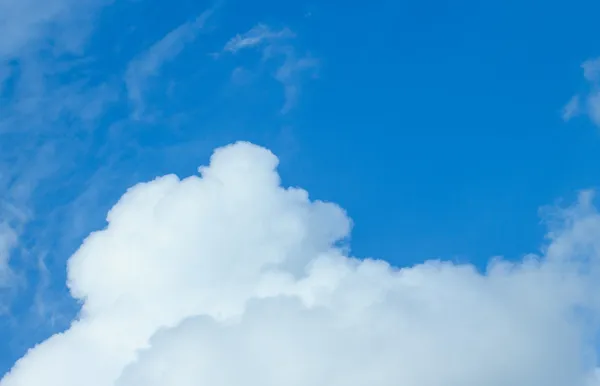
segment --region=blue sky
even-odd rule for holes
[[[169,173],[189,175],[206,162],[213,148],[244,139],[269,148],[280,157],[283,184],[305,187],[312,197],[338,203],[353,218],[352,249],[355,256],[384,258],[396,265],[408,265],[435,258],[470,262],[481,267],[495,254],[514,259],[538,250],[546,229],[540,222],[539,207],[573,201],[580,190],[597,187],[600,181],[600,133],[594,119],[596,86],[593,61],[584,75],[583,63],[600,56],[596,35],[600,3],[584,0],[566,3],[554,1],[404,1],[342,2],[222,1],[218,3],[178,0],[57,1],[42,4],[33,0],[0,4],[0,32],[8,41],[0,44],[0,223],[6,224],[4,240],[12,240],[7,249],[14,276],[0,293],[6,307],[0,317],[0,371],[4,374],[29,346],[66,327],[78,308],[64,286],[66,262],[87,234],[104,226],[106,212],[131,185]],[[38,17],[20,9],[24,3],[40,9]],[[563,110],[572,99],[570,114]]]

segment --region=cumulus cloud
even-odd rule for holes
[[[284,104],[280,111],[282,114],[286,114],[296,105],[304,74],[308,72],[314,75],[319,64],[318,60],[310,56],[297,54],[297,49],[289,43],[290,39],[296,36],[294,32],[286,28],[277,31],[264,24],[258,24],[245,33],[237,35],[228,41],[223,48],[223,52],[236,53],[244,49],[253,48],[261,49],[263,53],[263,61],[283,59],[273,76],[282,86],[284,90]],[[240,68],[235,69],[239,72]]]
[[[470,266],[432,260],[412,267],[395,267],[382,260],[353,258],[349,253],[348,239],[352,223],[342,208],[334,204],[311,200],[304,189],[282,187],[277,171],[278,158],[264,148],[241,142],[215,150],[209,166],[199,168],[200,175],[181,179],[171,174],[130,188],[108,214],[106,228],[90,235],[68,262],[68,285],[72,295],[82,303],[80,316],[66,332],[55,335],[28,352],[0,382],[0,386],[155,386],[315,385],[494,386],[597,386],[594,336],[598,328],[600,247],[600,214],[594,209],[591,192],[582,193],[575,206],[550,212],[548,240],[541,255],[529,255],[520,262],[492,261],[484,274]]]

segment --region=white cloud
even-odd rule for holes
[[[575,207],[555,211],[543,257],[529,256],[518,264],[495,260],[484,275],[470,266],[434,261],[401,269],[379,260],[350,258],[339,242],[347,238],[352,224],[342,209],[334,204],[311,200],[303,189],[281,187],[276,168],[278,160],[270,151],[244,142],[216,150],[209,166],[200,168],[201,175],[181,180],[172,174],[131,188],[109,213],[107,229],[91,234],[68,262],[68,284],[73,296],[83,302],[81,316],[67,332],[57,334],[33,349],[0,382],[0,386],[118,386],[199,385],[224,386],[247,385],[442,386],[597,386],[593,340],[599,308],[600,216],[593,207],[591,193],[583,193]]]
[[[133,115],[133,119],[140,119],[144,112],[144,96],[149,78],[156,76],[165,63],[174,59],[185,47],[188,44],[195,40],[200,30],[203,28],[206,21],[211,15],[212,11],[206,11],[199,16],[193,21],[185,23],[171,31],[159,41],[154,44],[146,51],[131,62],[128,67],[126,72],[125,79],[129,99],[133,104],[134,108]]]
[[[274,31],[269,27],[263,24],[258,24],[245,33],[243,34],[238,34],[227,42],[223,50],[225,51],[234,53],[245,48],[255,47],[266,42],[272,42],[276,40],[291,38],[295,36],[293,32],[286,28],[279,31]]]
[[[282,114],[286,114],[296,105],[302,82],[302,77],[305,72],[309,70],[314,74],[319,64],[317,59],[307,56],[298,56],[295,48],[290,44],[286,42],[296,35],[290,30],[286,28],[278,31],[274,31],[269,27],[263,24],[259,24],[243,34],[238,34],[227,42],[223,48],[223,52],[237,53],[239,50],[250,48],[261,48],[263,53],[263,60],[283,58],[283,62],[276,70],[274,77],[283,86],[285,102],[280,111]],[[240,71],[238,66],[235,71]]]

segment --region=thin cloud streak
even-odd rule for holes
[[[142,119],[145,114],[145,95],[149,80],[153,77],[157,76],[162,66],[177,57],[185,48],[190,43],[194,41],[210,16],[214,12],[210,10],[201,14],[193,21],[185,23],[171,31],[147,50],[129,63],[125,77],[125,81],[128,97],[133,106],[132,118],[136,120]]]

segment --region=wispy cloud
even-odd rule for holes
[[[156,76],[160,71],[163,65],[172,60],[183,51],[186,45],[194,41],[212,13],[210,9],[198,16],[195,20],[183,24],[171,31],[147,50],[132,61],[130,63],[126,71],[125,80],[129,99],[133,106],[132,118],[137,119],[141,119],[144,114],[145,108],[144,95],[147,88],[149,79]]]
[[[56,207],[39,209],[39,198],[48,192],[62,189],[59,185],[77,175],[82,178],[77,161],[94,152],[97,125],[111,105],[122,97],[122,79],[112,79],[113,74],[93,78],[89,76],[93,63],[86,45],[101,7],[111,4],[113,0],[0,0],[0,73],[0,287],[20,272],[14,272],[15,248],[31,248],[29,260],[26,264],[17,259],[21,270],[37,271],[38,276],[44,276],[40,269],[46,265],[42,259],[50,245],[59,241],[41,237],[26,247],[22,244],[33,235],[28,229],[34,226],[41,211],[51,223],[48,210],[57,211]],[[125,85],[129,96],[142,112],[145,81],[159,71],[163,63],[175,57],[196,34],[211,12],[206,12],[194,20],[177,28],[129,64]],[[38,286],[42,292],[45,286],[42,282]]]
[[[266,25],[262,24],[259,24],[243,34],[238,34],[227,42],[223,50],[225,51],[234,53],[244,48],[255,47],[266,42],[271,42],[282,39],[292,38],[296,36],[292,31],[286,28],[278,31],[274,31]]]
[[[600,90],[596,90],[592,92],[587,96],[587,111],[590,118],[596,125],[600,127]]]
[[[562,111],[562,117],[564,121],[568,121],[579,114],[580,112],[580,96],[575,94],[563,108]]]
[[[291,39],[296,37],[296,34],[288,28],[284,28],[280,30],[274,30],[268,26],[263,24],[258,24],[245,33],[237,35],[228,41],[223,48],[223,52],[233,53],[234,54],[244,49],[254,48],[255,49],[261,49],[263,53],[263,62],[272,60],[282,59],[283,63],[278,66],[273,76],[283,86],[285,100],[284,104],[280,111],[282,114],[286,114],[296,105],[305,73],[310,72],[314,75],[319,63],[317,59],[306,55],[298,55],[297,50],[290,42]]]
[[[99,9],[111,3],[114,0],[2,0],[0,4],[0,32],[2,37],[0,41],[0,62],[17,58],[35,57],[41,50],[56,56],[64,53],[80,53],[94,25],[93,21]]]
[[[6,223],[0,223],[0,288],[10,284],[11,280],[12,274],[11,270],[9,268],[8,261],[11,250],[15,246],[17,239],[15,231]]]
[[[583,72],[583,76],[586,81],[588,90],[572,97],[572,98],[563,109],[562,114],[564,120],[567,121],[579,114],[585,114],[596,125],[600,127],[600,58],[595,58],[584,61],[581,66]]]
[[[584,72],[584,76],[588,81],[593,82],[597,82],[600,78],[600,58],[594,58],[596,59],[591,59],[584,62],[581,66]]]
[[[281,110],[282,115],[288,112],[296,105],[302,80],[301,78],[306,71],[312,72],[313,74],[319,63],[315,58],[305,57],[297,58],[295,52],[292,50],[285,50],[285,60],[282,66],[278,68],[275,77],[284,87],[285,101],[284,105]]]
[[[42,194],[39,190],[44,181],[58,172],[62,163],[69,164],[69,156],[75,152],[83,150],[80,146],[67,148],[62,145],[74,142],[81,145],[82,137],[77,131],[86,130],[100,114],[106,103],[114,98],[113,90],[107,85],[90,82],[86,75],[78,70],[89,34],[94,25],[93,20],[100,8],[109,4],[111,0],[6,0],[0,2],[0,99],[0,285],[13,275],[8,265],[14,248],[21,247],[20,239],[26,226],[35,216],[34,196]]]

